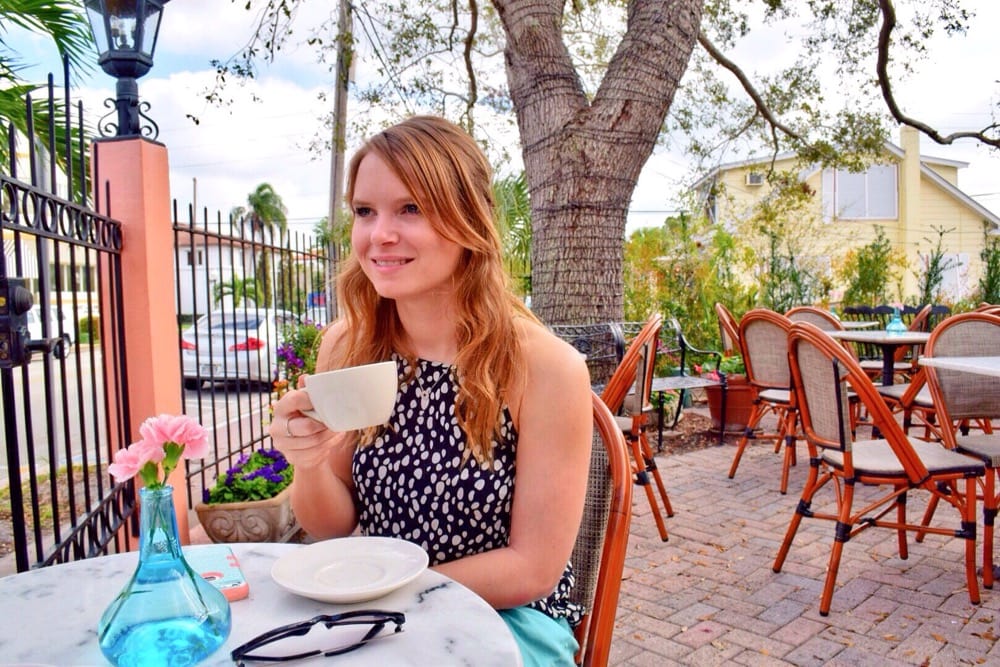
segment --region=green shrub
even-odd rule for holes
[[[100,339],[100,325],[98,316],[87,316],[80,319],[78,323],[78,341],[81,343],[97,343]]]

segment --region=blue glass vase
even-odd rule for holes
[[[220,591],[190,568],[183,556],[178,531],[171,485],[156,489],[140,488],[140,513],[139,562],[132,578],[104,612],[98,624],[99,645],[104,655],[112,664],[122,666],[163,666],[178,667],[195,664],[209,656],[225,642],[231,630],[231,614],[228,601]]]
[[[899,309],[894,307],[892,318],[886,327],[886,332],[891,335],[901,335],[907,333],[907,327],[902,321]]]

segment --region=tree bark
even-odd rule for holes
[[[563,0],[494,0],[507,37],[505,56],[511,96],[516,110],[532,210],[532,310],[549,324],[622,320],[623,311],[622,247],[629,204],[642,168],[653,149],[699,34],[702,0],[634,0],[630,3],[627,30],[592,101],[588,100],[561,36]]]

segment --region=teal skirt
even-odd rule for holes
[[[574,657],[579,647],[569,623],[564,619],[554,619],[536,610],[524,606],[498,611],[512,633],[519,647],[524,667],[571,667],[575,665]]]

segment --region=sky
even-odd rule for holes
[[[165,7],[153,69],[138,81],[140,97],[151,105],[149,113],[159,127],[159,141],[168,147],[172,196],[183,212],[193,203],[213,220],[246,201],[246,196],[262,182],[271,183],[287,205],[290,230],[307,232],[329,212],[330,156],[311,153],[308,145],[324,135],[320,118],[329,112],[333,102],[320,97],[332,91],[333,75],[316,63],[308,47],[292,45],[282,51],[276,65],[262,67],[259,78],[243,87],[231,86],[226,90],[234,102],[219,108],[204,101],[204,95],[215,79],[211,59],[224,59],[238,52],[252,33],[253,14],[244,10],[244,2],[225,0],[173,0]],[[998,95],[995,67],[1000,51],[994,28],[1000,24],[1000,4],[993,0],[966,1],[978,16],[965,39],[935,42],[931,47],[932,59],[921,64],[916,76],[897,91],[905,112],[945,131],[979,129],[989,122],[988,112]],[[680,207],[675,198],[690,179],[683,155],[659,148],[647,163],[634,193],[628,229],[657,224]],[[924,138],[920,147],[924,154],[970,164],[959,172],[959,187],[982,204],[1000,215],[1000,155],[970,141],[943,147]],[[42,80],[48,71],[59,71],[54,48],[43,38],[16,31],[6,40],[31,67],[23,75],[32,80]],[[105,112],[104,99],[114,96],[114,79],[95,66],[89,76],[75,80],[75,94],[94,121]],[[758,33],[732,55],[734,60],[762,65],[791,47],[782,46],[780,35]],[[317,25],[336,9],[336,3],[318,0],[306,4],[302,24]],[[721,158],[726,162],[747,157],[734,155]],[[198,116],[200,124],[193,123],[187,115]]]

